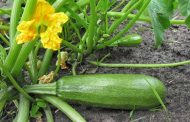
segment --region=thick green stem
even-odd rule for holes
[[[55,76],[58,75],[59,69],[60,71],[61,58],[61,53],[59,49],[58,52],[57,58],[58,57],[57,63],[58,62],[55,70],[54,73]]]
[[[0,30],[9,30],[9,26],[5,25],[0,25]]]
[[[124,29],[119,32],[115,37],[110,40],[105,42],[105,43],[99,45],[98,44],[96,48],[99,49],[101,49],[113,43],[118,40],[118,39],[122,37],[122,35],[128,31],[135,23],[138,19],[142,13],[146,8],[150,2],[152,0],[146,0],[142,6],[137,14],[136,14],[135,18],[132,19],[124,28]]]
[[[15,38],[14,38],[12,42],[10,50],[8,56],[6,57],[5,64],[4,64],[6,68],[10,71],[11,71],[12,67],[13,67],[18,55],[19,55],[20,50],[22,46],[17,44]],[[33,15],[34,10],[35,11],[37,0],[27,0],[26,6],[24,10],[24,12],[22,16],[21,21],[26,21],[31,19]],[[17,7],[16,9],[15,7],[16,10],[14,10],[12,11],[17,11]],[[16,35],[19,33],[15,34]]]
[[[51,108],[49,106],[48,104],[46,108],[44,108],[44,110],[46,117],[47,122],[54,122],[53,117],[51,110]]]
[[[49,67],[49,65],[51,62],[52,57],[53,55],[53,51],[49,49],[47,50],[46,51],[42,62],[38,75],[38,77],[40,77],[46,73]]]
[[[31,100],[33,100],[33,98],[27,94],[24,90],[24,89],[21,88],[17,82],[12,76],[8,70],[7,71],[6,67],[3,67],[5,66],[0,62],[0,67],[3,71],[4,74],[8,77],[10,81],[17,90],[22,94],[24,94],[22,95]]]
[[[115,17],[119,18],[123,16],[125,13],[121,12],[107,12],[107,15],[110,17]],[[185,20],[170,20],[170,23],[173,24],[185,24]],[[144,21],[150,23],[151,23],[151,18],[147,17],[139,17],[138,21]],[[129,13],[128,18],[132,19],[135,18],[136,15],[134,14],[130,14]]]
[[[88,62],[94,65],[105,67],[120,68],[156,68],[169,67],[173,67],[185,65],[190,64],[190,60],[186,61],[185,61],[174,63],[160,64],[113,64],[103,63],[92,61],[90,61]]]
[[[68,104],[60,99],[60,98],[54,96],[48,95],[49,96],[45,95],[41,95],[40,97],[50,103],[56,107],[64,113],[74,122],[86,122],[86,120],[73,108]]]
[[[33,48],[34,48],[36,41],[32,41],[32,42],[27,43],[23,45],[19,55],[18,56],[16,62],[13,63],[15,63],[13,68],[12,68],[11,72],[13,75],[14,76],[18,76],[20,74],[25,62],[26,62],[26,61],[28,57],[28,56]]]
[[[29,120],[29,116],[30,102],[28,99],[21,95],[20,94],[19,105],[18,114],[16,120],[16,122],[28,122]]]
[[[31,74],[32,78],[31,76],[32,82],[33,84],[37,83],[38,76],[37,63],[37,58],[34,52],[34,50],[32,50],[29,56],[29,61]]]
[[[40,94],[47,94],[56,95],[56,82],[52,83],[46,84],[40,84],[28,85],[24,87],[24,88],[27,93]]]
[[[11,97],[12,99],[12,95],[16,95],[13,93],[15,93],[12,86],[10,87],[6,88],[8,87],[4,88],[1,87],[0,94],[0,114],[3,110],[3,109],[5,106],[7,102],[8,99],[9,101]]]
[[[116,28],[125,20],[126,20],[126,19],[131,12],[141,4],[143,0],[139,0],[139,1],[134,4],[134,5],[130,7],[126,13],[113,23],[109,29],[108,34],[109,34],[113,33]],[[132,2],[130,1],[128,4],[129,4]]]
[[[72,68],[72,72],[73,76],[76,76],[77,75],[76,70],[78,63],[77,61],[73,63]]]
[[[20,17],[22,8],[21,5],[23,1],[24,0],[14,0],[14,1],[11,13],[10,24],[9,34],[10,38],[10,42],[12,42],[16,33],[17,29],[17,26],[19,22]]]
[[[94,38],[96,31],[95,32],[96,28],[97,19],[96,8],[96,0],[90,0],[90,22],[88,30],[89,34],[88,32],[88,37],[86,42],[87,44],[87,52],[90,53],[92,52],[94,44],[95,44]]]

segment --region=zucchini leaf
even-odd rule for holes
[[[151,18],[152,25],[154,30],[154,34],[156,43],[155,46],[158,47],[161,45],[164,39],[164,35],[165,29],[168,29],[166,28],[170,27],[170,21],[169,17],[172,13],[173,11],[172,2],[169,2],[165,0],[152,0],[149,5],[148,8],[149,14]],[[172,0],[168,0],[170,1]]]
[[[189,29],[190,27],[190,15],[185,19],[185,23],[188,27]]]
[[[96,8],[98,12],[99,11],[100,11],[104,13],[107,12],[110,7],[118,1],[114,0],[111,0],[113,1],[107,0],[99,0],[99,1]]]
[[[187,16],[190,15],[190,0],[178,0],[178,6],[179,10],[183,16]]]
[[[185,23],[190,29],[190,0],[178,0],[178,5],[179,11],[180,11],[182,15],[188,17],[185,19]]]

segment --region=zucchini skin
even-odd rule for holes
[[[94,75],[87,75],[67,76],[62,78],[57,81],[57,91],[56,91],[58,96],[67,101],[78,103],[85,104],[93,106],[100,107],[116,109],[128,109],[130,110],[135,108],[136,109],[148,109],[159,105],[160,104],[153,92],[150,86],[150,85],[155,88],[161,99],[164,100],[166,96],[166,89],[162,82],[159,80],[153,77],[145,75],[137,74],[98,74]],[[149,82],[150,84],[147,83]]]
[[[118,40],[110,45],[111,46],[120,46],[123,47],[121,46],[128,47],[135,47],[139,46],[142,42],[142,37],[140,35],[136,34],[131,34],[129,35],[128,35]]]

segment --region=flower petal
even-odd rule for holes
[[[53,32],[61,32],[62,30],[62,29],[61,25],[67,22],[68,20],[68,16],[62,12],[58,12],[60,13],[55,13],[50,16],[50,20],[48,21],[52,22],[50,24],[51,28],[55,31]]]
[[[57,34],[58,33],[56,33],[50,28],[49,27],[46,31],[40,34],[41,38],[41,42],[42,42],[44,48],[55,50],[61,49],[60,48],[61,40]]]
[[[38,0],[36,10],[33,18],[34,18],[38,21],[42,21],[48,19],[48,16],[54,13],[55,11],[55,10],[47,1],[43,0]]]
[[[23,21],[18,25],[17,30],[21,32],[16,38],[17,43],[20,44],[26,42],[33,41],[31,40],[35,39],[36,35],[36,31],[34,27],[35,21],[33,20],[29,21]]]

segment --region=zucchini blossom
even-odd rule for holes
[[[16,38],[17,44],[20,44],[32,41],[33,40],[37,37],[40,36],[43,47],[49,49],[56,50],[60,49],[61,42],[62,40],[58,35],[61,31],[62,33],[62,26],[60,26],[68,21],[68,16],[64,13],[63,12],[55,13],[55,10],[47,1],[43,0],[38,0],[37,3],[36,9],[33,16],[31,20],[27,21],[21,21],[19,25],[18,24],[17,29],[20,33]]]

